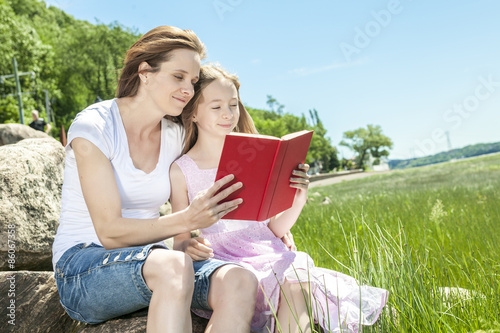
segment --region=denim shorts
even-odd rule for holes
[[[86,323],[95,324],[148,307],[152,294],[142,275],[142,267],[147,257],[153,248],[163,248],[157,244],[152,244],[144,246],[107,250],[100,246],[93,243],[89,244],[82,243],[72,247],[65,252],[56,264],[55,277],[62,305],[71,318]],[[210,275],[218,268],[229,263],[213,259],[193,263],[195,275],[195,284],[192,302],[192,307],[205,310],[211,310],[208,304],[208,294],[210,282]]]

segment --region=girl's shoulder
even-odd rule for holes
[[[192,158],[186,154],[184,154],[174,162],[175,165],[179,167],[180,171],[185,175],[187,175],[192,172],[198,170],[198,166]]]

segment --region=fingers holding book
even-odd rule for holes
[[[241,204],[243,200],[239,198],[219,204],[218,203],[229,196],[235,191],[242,187],[242,183],[238,182],[222,190],[222,188],[234,179],[234,175],[229,175],[216,182],[208,190],[200,192],[194,199],[189,206],[187,210],[189,216],[187,220],[190,221],[190,230],[207,228],[219,220],[225,215],[236,208]]]
[[[309,165],[307,164],[299,164],[297,168],[298,169],[293,170],[292,172],[292,176],[290,179],[290,187],[296,188],[302,190],[307,190],[309,185],[309,180],[310,176],[306,173],[309,169]]]

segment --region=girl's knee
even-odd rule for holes
[[[310,287],[308,283],[306,282],[299,283],[297,282],[290,282],[286,279],[282,286],[282,292],[286,294],[288,296],[296,298],[297,297],[301,298],[302,297],[307,296],[309,295]]]

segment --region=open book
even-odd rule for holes
[[[223,219],[252,220],[263,221],[291,207],[297,189],[290,187],[290,178],[293,170],[297,168],[299,164],[304,163],[312,136],[313,132],[304,130],[286,135],[281,138],[255,134],[231,133],[226,136],[223,149],[216,176],[216,181],[229,174],[234,174],[235,178],[228,186],[241,180],[243,187],[230,195],[224,202],[237,198],[242,198],[243,202],[237,209],[225,215]]]

